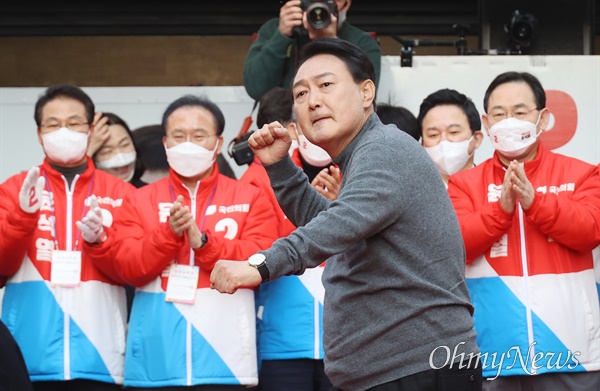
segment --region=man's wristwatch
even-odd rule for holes
[[[260,252],[249,257],[248,264],[258,270],[261,276],[263,282],[269,281],[270,275],[269,271],[267,267],[265,255],[261,254]]]
[[[201,240],[201,244],[199,248],[200,248],[204,247],[208,240],[208,236],[207,236],[206,232],[202,232]]]

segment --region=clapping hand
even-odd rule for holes
[[[183,236],[184,232],[190,228],[191,224],[195,224],[194,219],[190,211],[188,206],[183,205],[184,200],[182,195],[179,195],[170,210],[169,224],[172,231],[179,237]]]
[[[45,183],[45,178],[41,176],[39,167],[33,167],[28,172],[19,193],[19,205],[22,210],[27,213],[35,213],[39,210],[41,203],[41,196]]]
[[[102,223],[102,213],[95,196],[90,196],[90,209],[86,215],[81,221],[77,221],[76,225],[81,232],[84,240],[88,243],[93,244],[98,243],[101,236],[104,231]]]

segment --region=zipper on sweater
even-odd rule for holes
[[[530,357],[535,357],[535,345],[533,345],[534,340],[532,320],[531,302],[530,297],[529,275],[526,242],[523,211],[519,202],[518,204],[520,239],[520,247],[523,276],[525,287],[525,297],[526,301],[525,305],[526,309],[526,315],[528,339],[528,350],[526,354]],[[536,370],[532,368],[532,364],[530,364],[530,368],[527,369],[533,374],[537,374]]]
[[[186,318],[186,382],[187,386],[192,386],[192,369],[193,371],[192,362],[192,325]],[[194,219],[194,225],[197,211],[196,202],[196,198],[199,186],[200,186],[200,181],[197,182],[193,195],[188,189],[191,201],[191,213]],[[194,250],[190,247],[190,259],[189,263],[191,267],[195,265]]]
[[[70,320],[71,288],[63,288],[59,287],[57,288],[63,290],[64,299],[63,328],[63,349],[64,380],[71,380],[70,361]],[[80,175],[76,175],[73,179],[70,187],[64,176],[62,177],[65,184],[67,205],[66,206],[66,233],[65,250],[70,251],[77,250],[72,248],[73,246],[72,236],[73,214],[73,190]]]

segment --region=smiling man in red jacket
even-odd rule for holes
[[[593,165],[549,151],[539,142],[539,135],[548,125],[550,113],[545,106],[545,93],[539,80],[529,73],[507,72],[496,77],[487,89],[484,100],[483,124],[496,151],[493,157],[475,168],[456,174],[450,178],[448,191],[458,216],[467,254],[467,281],[475,309],[474,317],[478,344],[481,348],[484,376],[496,380],[484,382],[484,390],[551,389],[600,390],[600,324],[598,295],[594,275],[592,249],[600,244],[600,179],[597,168]]]

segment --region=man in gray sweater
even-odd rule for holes
[[[222,292],[231,293],[284,275],[301,274],[306,268],[319,266],[321,259],[328,259],[323,278],[325,297],[323,320],[325,359],[325,371],[338,390],[476,390],[481,388],[481,373],[472,317],[473,310],[465,283],[465,253],[458,222],[442,181],[433,163],[424,150],[413,138],[389,125],[383,125],[374,111],[375,88],[373,67],[365,53],[356,46],[338,39],[324,39],[310,42],[303,51],[303,61],[294,79],[293,91],[296,116],[308,139],[327,151],[342,171],[343,183],[337,200],[329,201],[311,187],[302,171],[287,156],[291,140],[284,127],[274,122],[254,133],[248,143],[265,166],[282,209],[298,228],[288,237],[277,240],[270,249],[254,255],[246,262],[218,261],[211,275],[212,287]]]

